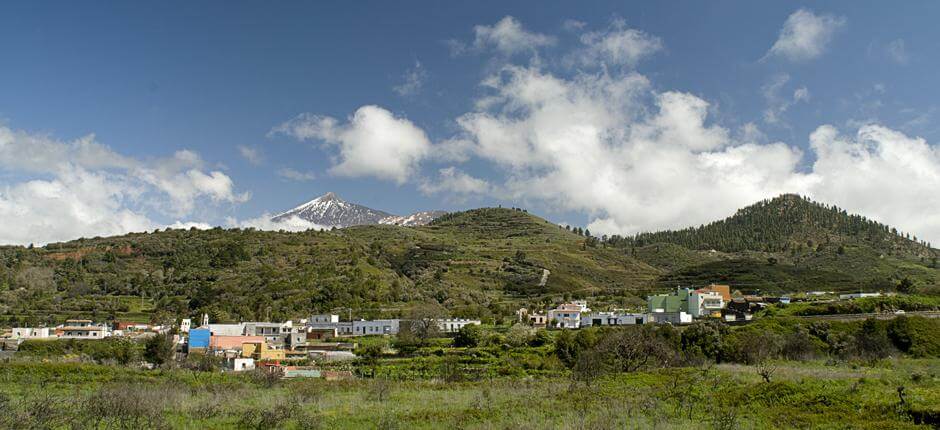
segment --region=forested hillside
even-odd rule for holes
[[[825,245],[865,245],[886,254],[902,258],[927,259],[940,255],[929,243],[885,225],[855,214],[849,214],[843,209],[818,203],[797,195],[787,194],[743,208],[729,218],[698,227],[687,228],[682,230],[639,234],[628,238],[614,237],[611,242],[624,246],[642,246],[654,243],[671,243],[695,250],[715,250],[727,252],[758,251],[775,252],[788,252]]]
[[[892,290],[902,283],[927,291],[934,291],[940,283],[940,265],[937,260],[940,253],[926,242],[860,215],[849,214],[843,209],[814,202],[796,195],[784,195],[743,208],[729,218],[701,226],[681,230],[639,234],[631,237],[614,236],[608,240],[609,244],[624,249],[636,258],[669,272],[660,279],[661,284],[700,284],[718,281],[731,283],[743,290],[779,292],[806,290]]]

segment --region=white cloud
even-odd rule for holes
[[[775,56],[796,62],[809,60],[819,57],[825,50],[835,32],[845,26],[846,18],[829,15],[817,15],[806,9],[799,9],[787,18],[777,40],[767,53],[764,58]]]
[[[771,124],[775,124],[784,123],[783,116],[791,107],[800,102],[808,102],[811,96],[809,90],[804,86],[798,88],[793,92],[792,97],[786,97],[781,95],[782,90],[786,84],[790,81],[790,76],[786,74],[779,74],[771,78],[767,84],[762,87],[762,94],[767,104],[767,107],[764,112],[764,122]]]
[[[836,128],[826,125],[818,128],[810,137],[811,146],[817,157],[813,167],[814,184],[809,193],[816,199],[839,206],[899,228],[931,241],[936,245],[940,242],[940,153],[940,147],[929,144],[921,138],[912,138],[900,132],[878,125],[861,126],[854,137],[841,136]]]
[[[579,62],[585,65],[597,65],[602,64],[622,66],[634,66],[642,59],[662,49],[663,45],[661,39],[638,30],[627,28],[624,20],[615,20],[607,30],[598,32],[591,32],[583,34],[580,39],[586,47],[576,55]]]
[[[782,144],[763,145],[734,141],[727,130],[705,123],[709,103],[693,95],[679,92],[653,93],[647,80],[639,75],[580,74],[567,80],[534,68],[510,67],[505,78],[493,82],[496,94],[488,96],[497,101],[484,110],[468,113],[457,119],[467,139],[476,143],[475,154],[501,168],[507,180],[497,190],[511,200],[540,201],[558,209],[582,211],[592,214],[591,230],[606,233],[623,233],[685,226],[720,218],[747,204],[791,189],[805,178],[793,174],[801,155],[799,151]]]
[[[407,71],[406,72],[403,77],[403,82],[399,85],[392,87],[394,91],[401,96],[406,97],[417,95],[421,90],[428,76],[427,72],[424,68],[420,61],[415,60],[415,66]]]
[[[804,153],[797,147],[778,142],[764,143],[766,138],[754,124],[746,124],[734,133],[707,121],[708,102],[692,94],[674,91],[656,92],[640,75],[579,74],[570,78],[559,77],[535,67],[510,67],[497,79],[488,79],[495,94],[484,95],[491,101],[457,119],[463,131],[459,138],[473,143],[473,154],[502,172],[504,180],[499,184],[466,182],[461,171],[449,167],[424,188],[435,193],[467,189],[517,201],[538,202],[557,209],[586,212],[592,217],[588,227],[595,233],[622,234],[686,227],[724,218],[744,206],[785,193],[800,193],[911,231],[936,243],[940,238],[940,149],[882,126],[862,126],[854,139],[841,137],[831,126],[820,127],[811,137],[812,170],[801,170]],[[809,100],[809,91],[802,87],[793,90],[787,104]]]
[[[50,180],[31,180],[6,186],[0,193],[0,244],[43,244],[82,237],[103,236],[144,231],[154,227],[154,223],[143,214],[123,207],[122,203],[130,197],[125,193],[123,180],[101,172],[91,172],[81,167],[64,167],[55,178]]]
[[[316,177],[315,173],[310,172],[304,172],[296,170],[292,168],[283,168],[276,171],[277,175],[283,178],[295,181],[302,182],[313,181]]]
[[[452,166],[438,170],[438,178],[427,179],[419,185],[419,189],[425,194],[429,195],[445,193],[461,195],[478,194],[487,194],[490,190],[490,186],[487,181],[471,176]]]
[[[264,160],[264,156],[260,148],[249,146],[242,145],[238,145],[237,148],[241,156],[252,165],[258,165],[262,164]]]
[[[169,224],[164,228],[189,230],[193,228],[200,230],[208,230],[214,227],[210,224],[202,222],[182,221],[176,221],[172,224]]]
[[[567,31],[571,32],[580,31],[586,27],[587,23],[579,20],[573,19],[566,19],[562,24],[562,28]]]
[[[229,219],[227,223],[228,227],[235,228],[254,228],[259,230],[272,231],[278,231],[282,230],[296,232],[310,230],[325,230],[330,229],[330,227],[317,224],[311,222],[295,216],[289,218],[276,221],[272,221],[273,214],[265,213],[258,217],[244,220]]]
[[[161,225],[151,219],[146,208],[154,209],[162,213],[183,216],[191,214],[197,201],[206,200],[215,203],[237,203],[246,200],[250,195],[236,193],[231,178],[219,171],[202,171],[203,163],[197,153],[185,150],[178,151],[171,157],[145,161],[121,155],[100,143],[91,135],[72,141],[61,141],[47,135],[16,131],[0,125],[0,169],[23,176],[19,181],[0,185],[0,242],[17,244],[54,242],[82,237],[119,234],[150,229]]]
[[[343,125],[333,118],[307,114],[303,114],[275,128],[272,132],[286,134],[301,140],[318,139],[338,148],[338,156],[329,172],[338,176],[355,177],[370,176],[403,184],[413,176],[421,160],[430,155],[432,148],[430,141],[423,131],[405,118],[398,118],[386,109],[377,106],[370,105],[361,107]]]
[[[531,52],[541,47],[554,45],[556,41],[554,37],[525,30],[517,20],[510,16],[506,16],[492,26],[478,25],[474,27],[475,39],[473,45],[474,49],[481,50],[490,47],[503,54],[508,55],[524,52]]]
[[[910,61],[910,56],[906,48],[905,40],[901,39],[897,39],[888,43],[885,48],[888,56],[891,59],[895,62],[901,65],[905,65]]]

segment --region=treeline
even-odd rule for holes
[[[818,245],[847,238],[853,243],[864,243],[881,252],[912,257],[937,257],[936,251],[931,249],[931,244],[912,235],[859,215],[851,214],[837,206],[818,203],[796,195],[783,195],[770,200],[766,200],[740,210],[732,217],[697,227],[651,233],[640,233],[633,236],[615,236],[608,238],[607,243],[622,247],[639,247],[656,243],[672,243],[696,250],[717,250],[727,252],[753,251],[784,252],[801,249],[812,250]]]
[[[588,381],[606,373],[631,372],[668,367],[677,367],[707,363],[739,363],[754,366],[768,382],[773,376],[774,360],[791,360],[802,361],[814,359],[872,362],[894,355],[906,355],[914,357],[940,357],[940,340],[934,335],[940,328],[940,320],[917,317],[899,317],[889,321],[871,319],[859,322],[796,321],[783,319],[769,319],[741,327],[732,327],[716,322],[700,322],[681,328],[665,325],[648,325],[602,330],[562,331],[554,340],[554,352],[561,361],[572,370],[572,376],[576,379]]]

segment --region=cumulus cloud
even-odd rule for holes
[[[836,31],[844,27],[846,23],[846,18],[829,15],[817,15],[806,9],[799,9],[787,18],[777,40],[763,58],[778,57],[796,62],[810,60],[820,56],[825,50]]]
[[[421,91],[425,81],[427,80],[428,74],[421,62],[416,60],[413,68],[409,69],[403,76],[403,82],[392,89],[401,96],[406,97],[417,95]]]
[[[71,141],[62,141],[45,134],[35,134],[0,126],[0,168],[24,178],[0,185],[0,240],[7,244],[43,243],[93,236],[119,234],[150,229],[161,225],[151,219],[147,209],[155,209],[162,213],[180,216],[191,215],[197,201],[204,199],[216,203],[239,203],[250,197],[247,193],[238,194],[231,179],[221,171],[204,171],[202,159],[192,151],[180,150],[171,157],[148,160],[141,160],[121,155],[99,142],[91,135]]]
[[[691,226],[720,219],[749,204],[785,193],[800,193],[914,232],[924,239],[940,240],[940,163],[940,149],[883,126],[863,125],[854,138],[842,137],[832,126],[823,126],[810,137],[812,154],[805,155],[799,147],[779,142],[765,143],[766,137],[754,124],[746,124],[734,133],[708,120],[709,102],[695,95],[677,91],[656,92],[645,78],[634,73],[615,75],[600,73],[561,77],[535,67],[508,66],[498,79],[488,79],[494,94],[485,95],[489,102],[457,119],[462,132],[459,138],[472,143],[472,154],[502,171],[502,184],[464,182],[459,170],[444,169],[428,192],[468,189],[504,198],[590,214],[590,231],[609,234],[623,234]],[[794,89],[788,103],[807,101],[810,92],[801,87]],[[801,167],[805,158],[815,161],[810,170]]]
[[[860,127],[854,136],[842,136],[835,127],[828,125],[821,126],[810,135],[810,144],[817,158],[813,166],[813,185],[809,192],[816,199],[837,205],[889,224],[931,241],[935,245],[940,242],[940,153],[940,147],[928,144],[923,138],[913,138],[884,126],[871,124]]]
[[[272,132],[289,135],[299,140],[318,139],[338,149],[338,155],[329,172],[338,176],[355,177],[370,176],[403,184],[413,176],[420,162],[431,153],[431,143],[424,131],[406,119],[397,117],[387,110],[377,106],[370,105],[359,108],[343,125],[334,118],[307,114],[303,114],[275,128]]]
[[[260,148],[249,146],[242,145],[238,145],[237,148],[241,156],[252,165],[259,165],[263,163],[264,159],[263,153]]]
[[[510,16],[506,16],[493,25],[476,25],[473,30],[475,36],[472,47],[478,51],[491,48],[504,55],[510,55],[527,52],[533,52],[541,47],[550,46],[556,44],[556,39],[552,36],[526,31],[520,22]],[[455,48],[458,54],[463,48],[461,43],[452,41],[452,52]]]
[[[276,171],[277,175],[285,179],[291,180],[299,182],[305,182],[314,180],[317,176],[311,172],[304,172],[291,168],[283,168]]]
[[[484,194],[490,192],[490,184],[485,180],[474,177],[459,170],[453,166],[441,169],[439,169],[437,178],[427,179],[419,185],[419,189],[426,195],[432,195],[442,193],[461,195]]]
[[[465,114],[458,119],[465,138],[474,142],[476,155],[501,167],[507,180],[499,188],[509,199],[542,201],[559,208],[592,213],[591,231],[621,233],[682,226],[717,219],[744,205],[787,190],[804,179],[793,173],[801,155],[799,151],[782,144],[763,145],[735,140],[726,129],[707,123],[708,103],[695,95],[679,92],[654,93],[647,79],[634,73],[612,76],[605,73],[580,74],[567,80],[533,67],[508,67],[502,79],[492,82],[495,94],[487,96],[496,101],[486,109]]]
[[[580,39],[585,48],[576,55],[579,62],[585,65],[597,65],[602,64],[622,66],[634,66],[642,59],[662,49],[663,45],[661,39],[635,29],[627,28],[625,21],[621,20],[615,20],[606,31],[589,32],[582,35]]]

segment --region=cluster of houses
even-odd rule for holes
[[[770,303],[789,303],[789,297],[769,298],[754,296],[732,297],[730,285],[712,285],[700,289],[680,288],[668,294],[652,295],[647,298],[647,313],[633,313],[622,310],[600,312],[592,311],[588,306],[586,301],[574,301],[562,304],[544,313],[533,313],[523,307],[516,312],[519,320],[538,328],[575,329],[593,326],[619,326],[651,323],[690,324],[694,319],[707,318],[721,319],[727,322],[748,321],[752,319],[753,314]]]
[[[167,331],[167,327],[134,322],[116,321],[110,324],[100,323],[85,319],[70,319],[55,327],[14,327],[10,334],[9,339],[20,342],[29,339],[102,339],[114,336],[130,337],[134,338],[150,336]]]
[[[409,320],[391,319],[340,321],[339,315],[319,314],[297,322],[245,322],[230,324],[210,323],[205,315],[199,328],[191,328],[191,320],[183,320],[180,329],[184,353],[199,352],[222,357],[230,370],[239,371],[254,369],[258,365],[283,367],[280,362],[300,359],[311,359],[319,361],[335,361],[356,358],[351,351],[356,345],[344,341],[354,337],[373,335],[396,335],[403,326],[410,324]],[[470,324],[481,325],[481,320],[463,319],[439,319],[434,321],[442,333],[453,333]],[[288,368],[301,376],[312,369]]]

